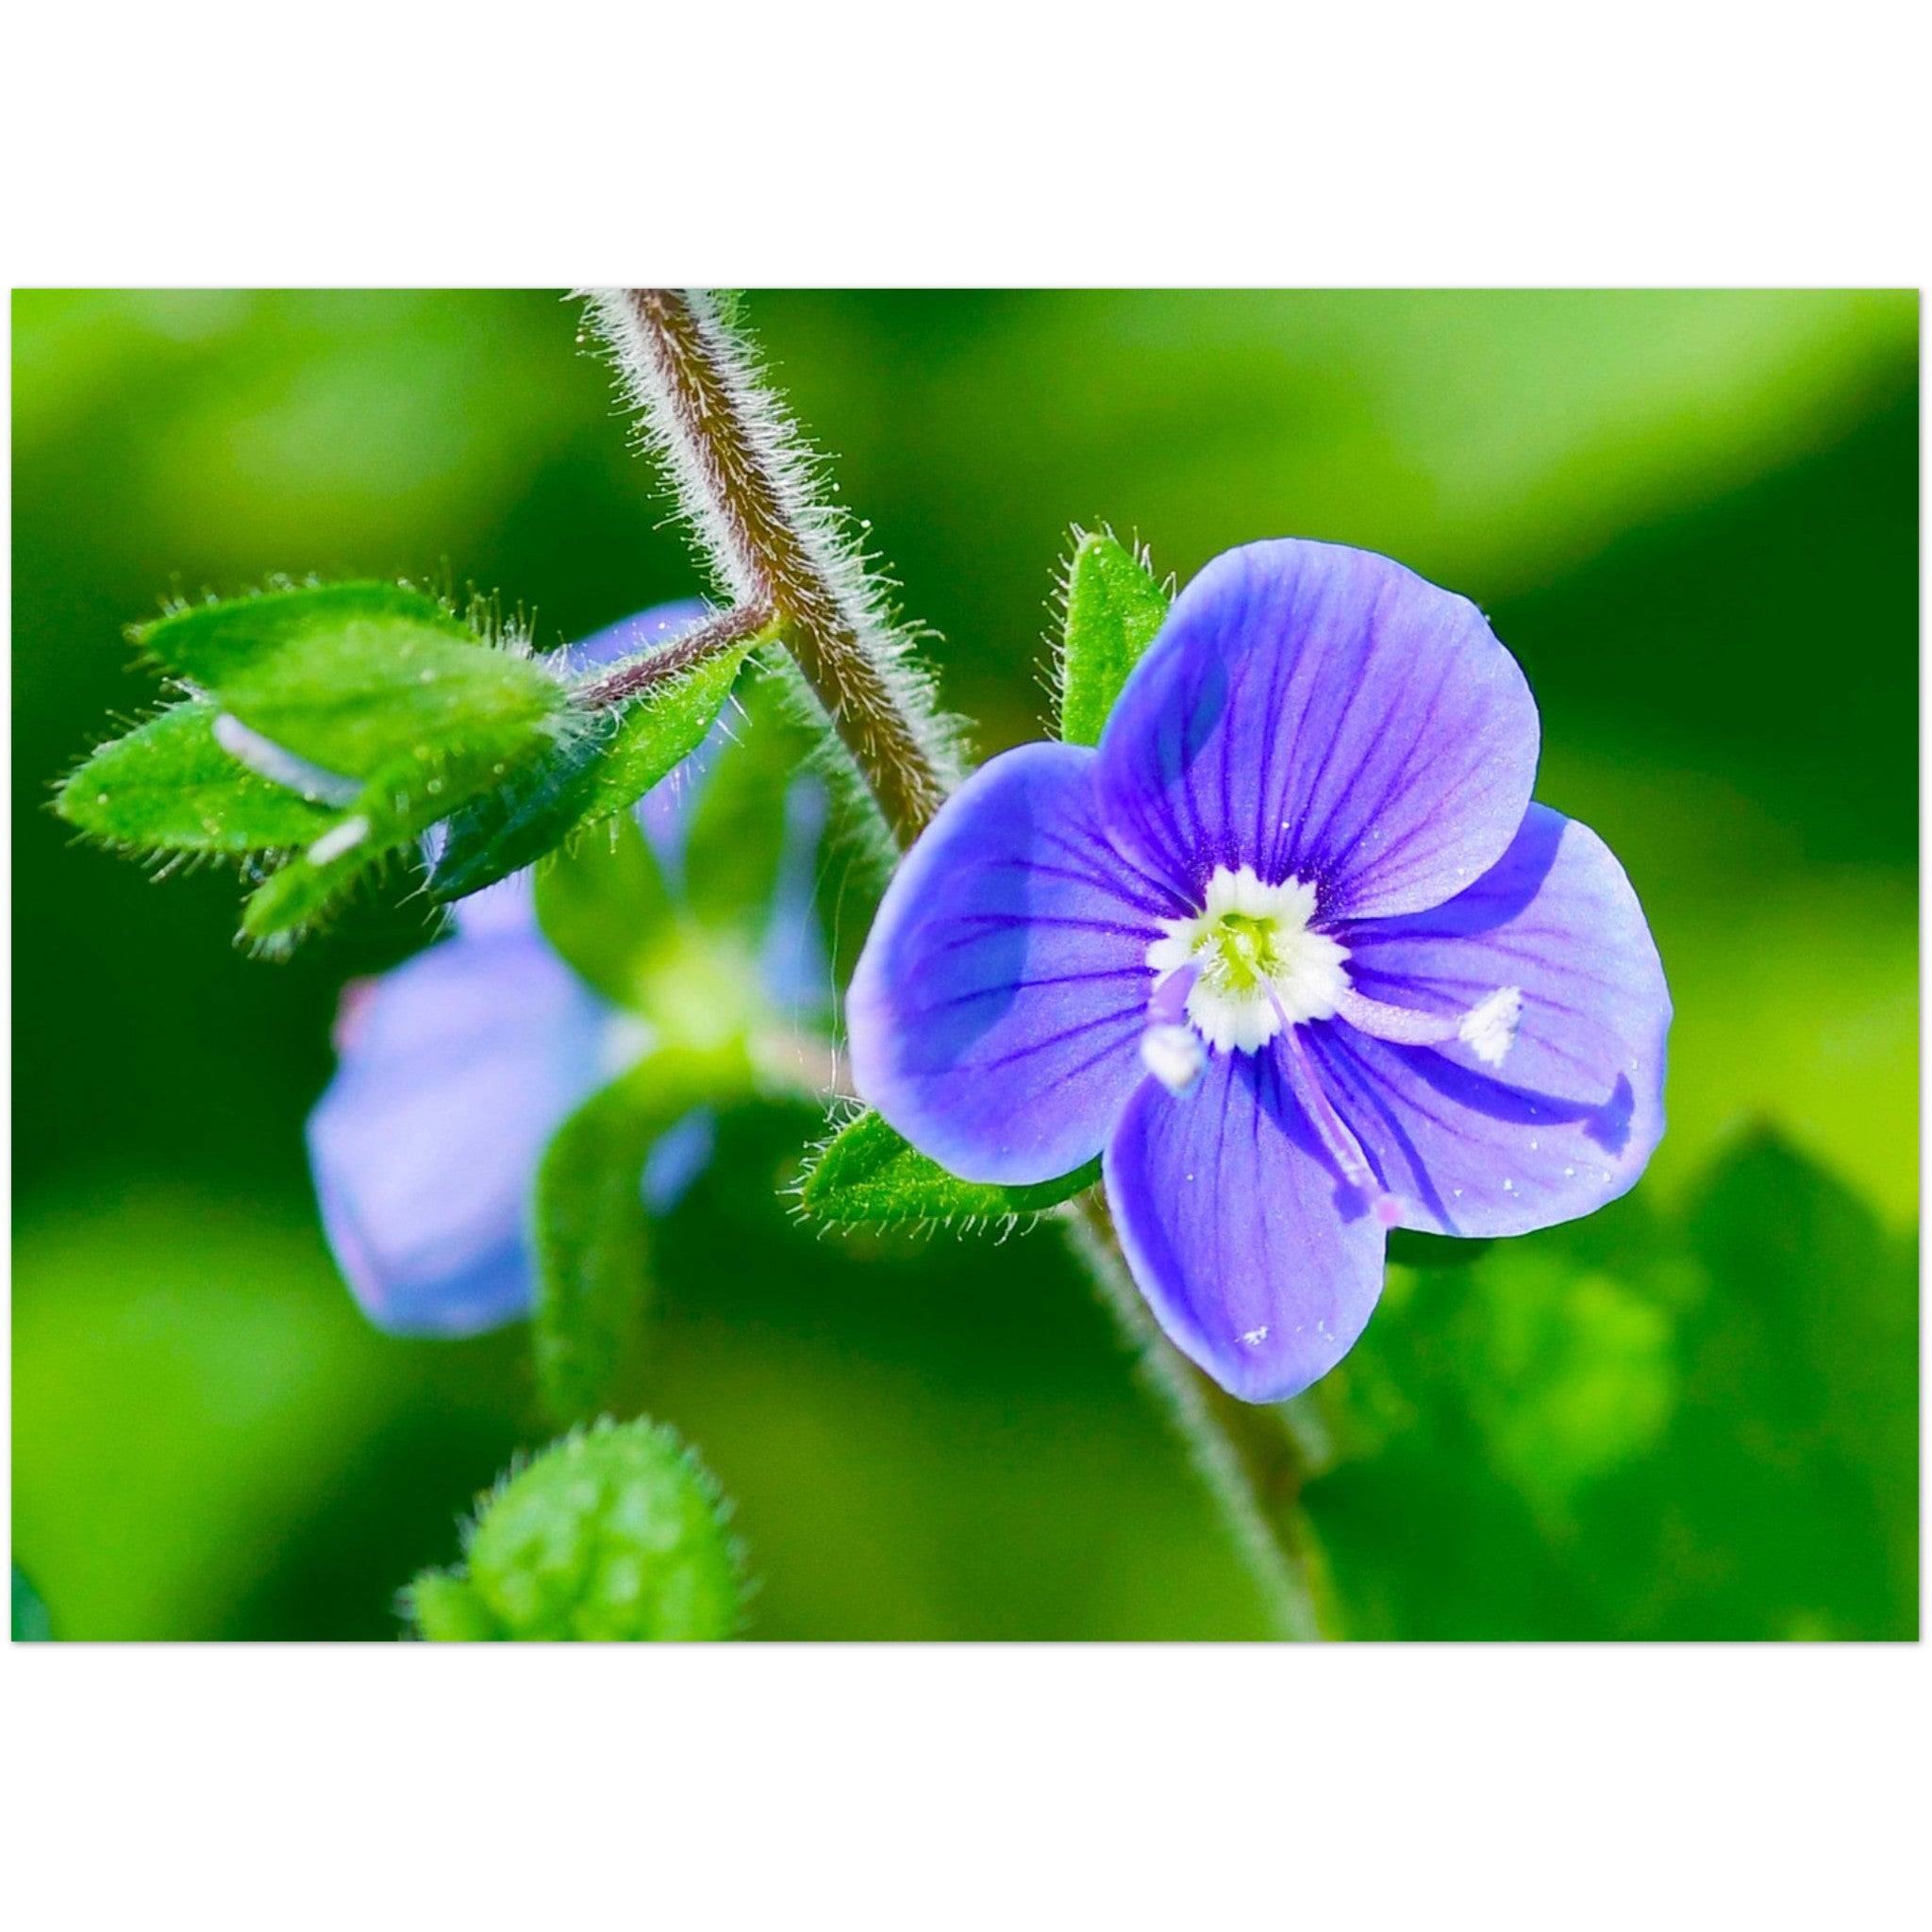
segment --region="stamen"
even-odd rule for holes
[[[1521,989],[1503,987],[1460,1016],[1440,1016],[1369,999],[1351,987],[1337,999],[1337,1014],[1362,1032],[1392,1043],[1439,1046],[1456,1040],[1469,1045],[1485,1065],[1499,1066],[1515,1038],[1522,1012]]]
[[[1186,1004],[1202,969],[1197,961],[1188,961],[1158,978],[1147,1006],[1148,1025],[1140,1044],[1143,1066],[1176,1097],[1190,1091],[1200,1077],[1206,1063],[1206,1047],[1187,1021]]]
[[[1148,1003],[1149,1024],[1173,1026],[1184,1024],[1187,1001],[1202,970],[1199,960],[1190,960],[1166,974],[1158,981]]]
[[[1170,1092],[1177,1096],[1188,1092],[1198,1081],[1206,1065],[1206,1050],[1198,1035],[1189,1025],[1155,1024],[1142,1033],[1140,1053],[1144,1066]]]
[[[1348,1125],[1336,1111],[1316,1071],[1309,1062],[1300,1030],[1290,1028],[1283,1035],[1290,1052],[1296,1057],[1303,1077],[1296,1087],[1296,1094],[1343,1179],[1363,1196],[1370,1211],[1383,1227],[1391,1228],[1400,1223],[1402,1201],[1384,1188]]]
[[[1379,1002],[1362,995],[1352,987],[1341,993],[1336,1004],[1339,1015],[1359,1030],[1392,1043],[1437,1045],[1457,1038],[1459,1016],[1444,1017]]]

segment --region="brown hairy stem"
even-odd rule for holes
[[[707,658],[740,642],[771,624],[771,611],[758,606],[742,606],[711,618],[669,643],[610,667],[608,671],[573,688],[573,697],[581,705],[593,710],[622,705],[666,680],[681,675]]]
[[[683,447],[676,454],[695,468],[743,584],[781,623],[793,658],[867,782],[897,843],[908,845],[931,822],[945,791],[916,729],[902,709],[883,669],[864,648],[859,624],[847,608],[787,502],[784,481],[749,421],[729,345],[682,291],[632,290],[623,297],[668,402]]]

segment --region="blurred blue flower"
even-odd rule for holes
[[[591,990],[553,950],[538,925],[531,875],[524,872],[457,904],[454,935],[381,976],[345,988],[335,1033],[339,1068],[308,1119],[307,1144],[324,1226],[341,1270],[365,1314],[376,1326],[400,1335],[457,1337],[491,1328],[528,1313],[535,1278],[529,1223],[533,1181],[547,1141],[574,1110],[648,1050],[650,1028]],[[765,990],[779,1012],[804,1016],[826,999],[827,973],[812,891],[826,803],[818,779],[801,775],[788,788],[784,827],[747,828],[748,836],[782,836],[783,847],[760,964]],[[729,740],[723,719],[696,752],[633,808],[672,894],[681,895],[692,810]],[[715,1124],[709,1108],[688,1112],[651,1149],[639,1181],[647,1210],[667,1214],[709,1163]],[[675,638],[705,614],[698,603],[658,607],[612,626],[561,654],[575,673]]]
[[[854,977],[846,1010],[857,1089],[915,1146],[968,1180],[1024,1185],[1062,1175],[1104,1152],[1104,1182],[1133,1277],[1172,1341],[1238,1397],[1282,1400],[1324,1375],[1357,1339],[1379,1295],[1390,1226],[1472,1237],[1518,1233],[1587,1213],[1633,1186],[1660,1135],[1669,993],[1641,908],[1619,864],[1591,831],[1530,800],[1539,752],[1539,717],[1521,671],[1474,608],[1379,556],[1287,540],[1223,555],[1188,587],[1123,691],[1096,749],[1035,743],[995,758],[945,805],[891,882]]]

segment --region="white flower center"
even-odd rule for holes
[[[1218,866],[1208,883],[1205,909],[1195,916],[1161,922],[1164,936],[1148,946],[1145,963],[1160,978],[1190,965],[1197,971],[1186,999],[1186,1015],[1207,1044],[1216,1051],[1254,1052],[1289,1025],[1333,1017],[1351,984],[1342,967],[1348,953],[1334,939],[1308,926],[1317,903],[1314,887],[1293,878],[1270,886],[1249,865],[1234,870]]]

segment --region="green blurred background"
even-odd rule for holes
[[[1314,1401],[1332,1462],[1306,1491],[1341,1631],[1377,1637],[1909,1637],[1917,1634],[1917,297],[1907,292],[771,293],[748,305],[779,376],[892,569],[983,755],[1040,732],[1049,578],[1070,520],[1138,533],[1183,581],[1222,548],[1291,533],[1374,546],[1479,601],[1530,674],[1545,729],[1541,797],[1595,825],[1623,858],[1650,913],[1676,999],[1668,1136],[1638,1194],[1588,1224],[1482,1250],[1464,1267],[1397,1271],[1366,1341]],[[14,296],[14,1546],[65,1638],[393,1638],[396,1587],[456,1551],[455,1518],[538,1426],[521,1330],[454,1346],[391,1341],[358,1320],[317,1235],[300,1147],[302,1115],[326,1078],[334,989],[424,942],[422,916],[392,895],[284,968],[233,953],[234,879],[208,874],[167,882],[69,841],[45,808],[52,779],[150,691],[121,634],[168,592],[239,590],[276,572],[400,573],[503,591],[555,643],[694,584],[570,304],[551,293],[81,292]],[[694,1439],[733,1496],[759,1578],[753,1634],[767,1638],[1250,1637],[1267,1627],[1249,1582],[1050,1230],[1008,1242],[813,1240],[776,1200],[807,1122],[766,1112],[729,1122],[719,1164],[664,1231],[650,1407]]]

